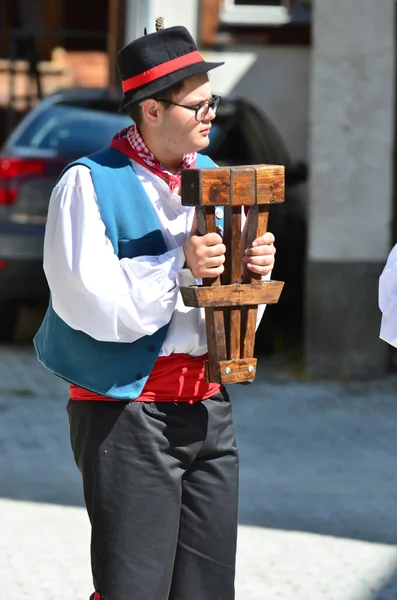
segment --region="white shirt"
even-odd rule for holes
[[[100,341],[121,342],[133,342],[146,335],[150,335],[168,323],[171,323],[159,355],[183,352],[197,357],[207,352],[204,310],[185,306],[179,289],[178,274],[185,262],[183,246],[187,239],[193,222],[194,208],[182,206],[180,196],[170,192],[167,184],[159,177],[133,161],[133,166],[155,210],[168,252],[159,256],[143,256],[119,259],[105,231],[89,169],[81,164],[67,170],[53,190],[50,201],[44,244],[44,269],[51,292],[54,311],[71,327],[83,332]],[[258,323],[263,313],[264,305],[258,312]],[[189,271],[191,284],[198,284]]]
[[[380,333],[380,338],[397,348],[397,244],[391,251],[389,255],[385,266],[379,280],[379,307],[382,313]]]

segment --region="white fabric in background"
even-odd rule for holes
[[[389,255],[385,266],[379,280],[379,307],[382,313],[380,333],[380,338],[397,348],[397,244],[391,251]]]

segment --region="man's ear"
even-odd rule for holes
[[[151,98],[144,100],[141,106],[143,121],[151,125],[155,125],[158,124],[161,114],[161,110],[162,108],[159,102],[154,99]]]

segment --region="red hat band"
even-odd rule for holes
[[[139,74],[127,79],[122,82],[122,88],[124,93],[132,90],[151,82],[180,69],[201,62],[205,62],[198,51],[193,51],[177,58],[167,61]]]

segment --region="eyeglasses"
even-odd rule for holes
[[[192,106],[175,103],[169,100],[157,98],[158,101],[163,102],[168,104],[185,108],[191,110],[195,112],[195,117],[196,121],[201,122],[205,119],[210,109],[215,113],[216,113],[221,97],[219,96],[213,96],[211,100],[202,102],[198,105]]]

